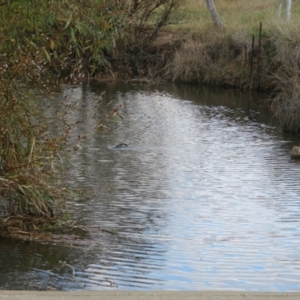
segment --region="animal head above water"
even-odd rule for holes
[[[125,143],[121,143],[113,147],[116,148],[124,148],[129,146]]]

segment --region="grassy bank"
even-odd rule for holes
[[[239,31],[251,34],[252,33],[257,33],[257,25],[260,21],[272,27],[279,23],[285,23],[285,1],[275,0],[264,0],[266,1],[253,0],[249,1],[245,0],[214,0],[214,2],[224,26],[228,32],[234,32]],[[212,22],[204,1],[196,0],[185,0],[181,7],[177,12],[175,16],[183,22],[181,27],[185,32],[188,31],[192,33],[204,31],[209,28],[211,28]],[[300,8],[298,3],[294,2],[295,4],[292,8],[291,22],[295,23],[299,23]],[[278,9],[281,2],[283,4],[280,19],[278,13]]]
[[[258,79],[262,81],[261,88],[268,90],[278,87],[279,82],[273,76],[282,68],[299,68],[299,61],[300,49],[299,44],[300,6],[296,4],[292,10],[292,18],[287,23],[283,5],[280,19],[278,11],[280,1],[272,0],[261,1],[257,0],[248,1],[230,0],[214,0],[225,29],[221,31],[214,28],[208,11],[205,5],[205,1],[193,0],[187,0],[173,17],[181,22],[172,28],[181,33],[184,44],[181,51],[176,52],[175,60],[170,71],[173,80],[196,81],[211,84],[227,85],[243,88],[256,88]],[[259,33],[260,23],[262,23],[261,40],[261,48],[259,48]],[[260,66],[256,64],[260,55]],[[254,47],[252,50],[252,40],[254,36]],[[252,67],[252,79],[250,76]],[[254,61],[251,63],[252,56]]]
[[[181,41],[181,46],[174,50],[164,70],[164,77],[172,81],[197,83],[216,86],[225,86],[243,89],[259,89],[268,91],[272,94],[271,109],[279,119],[284,129],[297,132],[300,128],[300,86],[299,77],[300,45],[299,41],[300,31],[300,5],[295,2],[293,7],[290,21],[286,21],[285,10],[285,1],[268,0],[264,1],[254,0],[249,1],[239,0],[214,0],[215,4],[224,26],[224,30],[218,30],[214,27],[204,1],[194,0],[186,0],[179,10],[173,16],[175,25],[170,27],[174,33],[173,40]],[[260,23],[262,24],[261,37],[261,44],[259,48]],[[282,2],[281,16],[279,14],[279,6]]]

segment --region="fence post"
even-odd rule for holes
[[[253,66],[254,50],[255,37],[253,34],[252,39],[251,51],[250,64],[250,90],[252,89],[253,73]]]
[[[258,49],[258,54],[257,71],[257,80],[258,84],[257,87],[258,91],[260,90],[260,86],[261,74],[260,75],[261,69],[261,46],[262,30],[262,22],[260,22],[259,32]]]

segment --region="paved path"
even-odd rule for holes
[[[0,291],[0,300],[74,300],[94,300],[98,299],[105,300],[197,300],[271,300],[300,300],[300,293],[271,293],[227,292],[190,292],[156,291],[92,291],[70,292],[53,292],[17,291]]]

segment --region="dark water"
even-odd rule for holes
[[[84,189],[90,197],[69,202],[70,211],[83,223],[94,227],[93,242],[79,248],[41,245],[31,242],[14,243],[6,239],[0,239],[0,289],[43,289],[52,288],[62,290],[101,289],[172,290],[236,290],[259,291],[300,291],[300,164],[290,160],[289,154],[292,146],[298,142],[296,135],[284,135],[261,102],[249,100],[249,95],[231,91],[202,89],[189,86],[148,86],[110,84],[64,90],[70,102],[78,101],[80,109],[69,118],[82,118],[86,121],[78,129],[83,132],[95,124],[106,112],[120,105],[122,118],[114,118],[105,124],[110,130],[96,133],[81,143],[82,150],[70,160],[71,168],[66,178],[70,184]],[[93,109],[93,98],[105,91],[99,110]],[[128,148],[117,150],[111,147],[122,142],[128,144]],[[60,264],[60,260],[68,263],[72,267]]]

